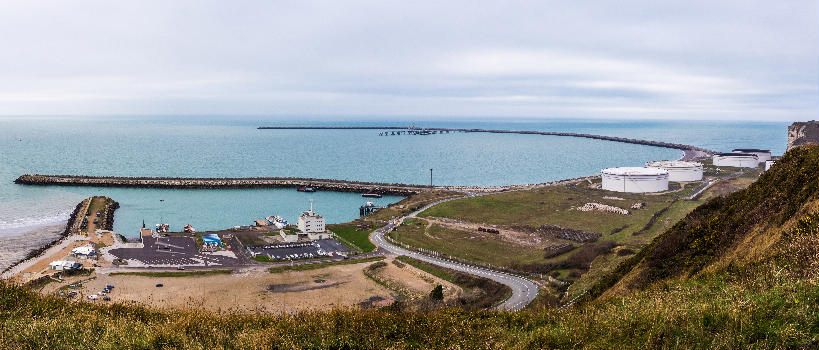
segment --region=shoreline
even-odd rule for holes
[[[35,251],[44,247],[49,247],[61,240],[61,235],[68,223],[67,220],[61,223],[32,227],[21,233],[0,237],[0,271],[5,271],[10,270],[24,262],[26,257],[30,252]]]

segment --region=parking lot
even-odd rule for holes
[[[303,259],[327,256],[335,256],[346,255],[351,252],[347,247],[337,241],[329,239],[307,242],[282,243],[261,245],[249,246],[247,248],[251,256],[268,256],[273,260],[290,260]]]
[[[158,237],[146,236],[142,238],[144,248],[122,248],[112,249],[108,252],[118,259],[123,259],[128,261],[130,265],[163,266],[236,266],[241,263],[232,252],[204,253],[199,252],[193,239],[189,237]]]

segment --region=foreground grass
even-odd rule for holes
[[[180,277],[203,276],[215,275],[230,274],[232,273],[232,270],[193,270],[189,271],[166,271],[146,272],[114,272],[109,274],[112,276],[132,276],[155,277]]]
[[[358,259],[338,260],[336,261],[295,265],[291,266],[289,265],[273,267],[268,270],[271,273],[277,273],[293,271],[302,271],[318,269],[333,266],[355,264],[384,260],[384,256],[375,256],[366,258]]]
[[[790,278],[786,273],[776,274],[771,272],[767,277],[749,279],[724,273],[691,280],[657,285],[634,295],[593,302],[561,313],[553,311],[495,312],[466,312],[455,309],[433,312],[391,312],[384,310],[363,310],[312,312],[278,316],[259,314],[213,314],[199,310],[183,311],[159,311],[141,307],[116,304],[111,306],[77,303],[39,295],[22,288],[0,285],[0,348],[9,349],[59,348],[64,349],[126,348],[155,349],[297,349],[301,348],[424,349],[454,349],[619,348],[642,349],[671,348],[700,348],[723,349],[750,348],[780,349],[793,348],[816,348],[819,337],[819,286]]]

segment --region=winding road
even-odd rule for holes
[[[502,310],[517,311],[522,309],[534,300],[538,293],[538,287],[535,283],[528,279],[514,275],[446,260],[408,250],[392,244],[385,239],[384,235],[397,227],[404,220],[415,217],[420,213],[435,205],[452,200],[464,197],[446,199],[431,203],[400,219],[376,230],[371,234],[370,239],[375,245],[388,251],[393,254],[411,257],[431,264],[489,279],[507,286],[512,290],[512,296],[496,307]]]

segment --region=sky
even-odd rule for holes
[[[339,119],[361,116],[478,117],[765,120],[782,121],[817,119],[819,112],[819,9],[816,0],[668,1],[456,1],[337,1],[81,1],[0,1],[0,115],[232,115],[321,116]]]

